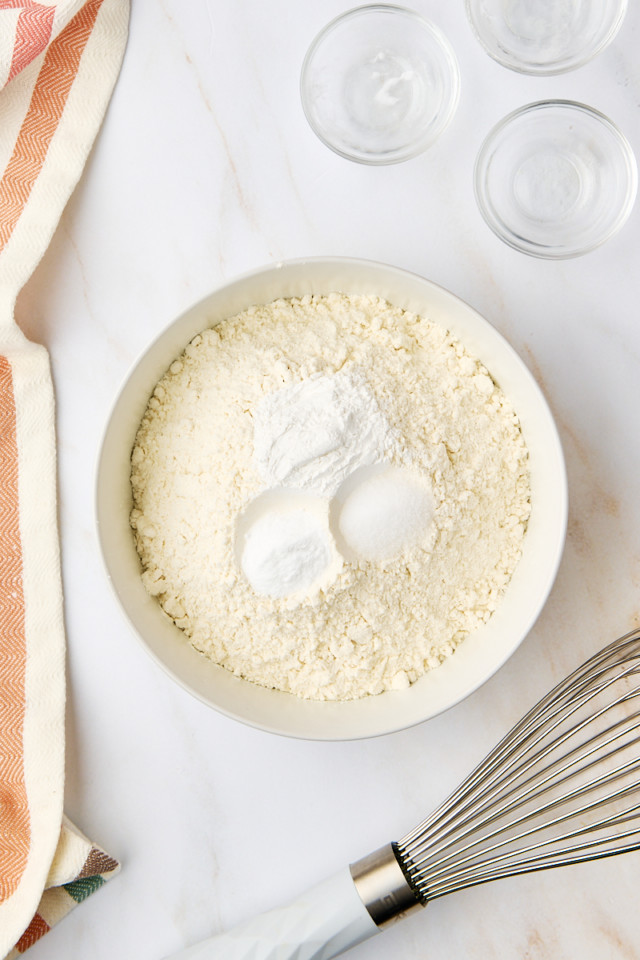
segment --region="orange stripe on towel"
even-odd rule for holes
[[[30,823],[24,772],[23,731],[25,708],[25,684],[26,650],[21,544],[19,523],[18,458],[16,431],[16,416],[11,368],[6,358],[0,356],[0,902],[10,897],[16,890],[26,866],[30,843]]]
[[[36,913],[27,930],[25,931],[16,945],[16,948],[19,953],[24,953],[39,939],[51,929],[48,924],[40,914]]]
[[[41,170],[52,139],[56,130],[79,66],[82,54],[92,30],[103,0],[88,0],[49,47],[44,59],[29,106],[11,157],[0,182],[0,252],[5,247],[15,228]]]

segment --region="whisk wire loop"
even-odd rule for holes
[[[461,858],[460,854],[481,846],[485,865],[497,863],[514,857],[513,845],[518,842],[534,835],[542,830],[552,828],[590,812],[606,803],[626,796],[631,791],[628,787],[622,790],[613,791],[602,800],[596,800],[566,814],[547,821],[543,825],[533,826],[517,834],[508,836],[493,845],[488,845],[487,841],[501,834],[502,830],[496,830],[455,851],[456,868],[467,863],[475,864],[476,860],[473,854]],[[612,815],[596,824],[589,824],[559,836],[553,836],[534,844],[518,849],[518,856],[522,857],[545,846],[558,845],[559,839],[563,841],[570,840],[609,825],[620,822],[621,818],[628,819],[631,814],[636,815],[640,810],[639,803],[621,815]],[[447,872],[448,866],[443,866],[453,859],[453,854],[429,864],[428,873],[431,882]],[[488,854],[505,847],[511,848],[504,856],[486,858]],[[530,817],[524,816],[511,822],[509,826],[512,829],[528,821]],[[546,807],[540,809],[539,813],[545,813],[556,804],[550,804]],[[416,879],[427,872],[424,867],[416,872]]]
[[[538,772],[500,795],[501,805],[497,806],[488,802],[481,807],[477,805],[471,812],[465,807],[464,814],[472,813],[475,818],[482,815],[482,823],[486,826],[521,808],[528,802],[534,800],[545,792],[548,787],[558,787],[595,766],[600,766],[604,760],[617,756],[620,752],[619,747],[604,753],[602,749],[640,726],[640,718],[630,725],[624,720],[610,726],[599,736],[603,736],[616,728],[623,727],[600,743],[594,742],[587,751],[579,744],[548,767],[544,776]],[[606,780],[610,780],[640,767],[640,759],[626,763],[592,781],[588,781],[564,796],[541,807],[537,814],[546,812],[599,786]],[[431,857],[441,847],[452,830],[440,834],[435,844],[433,835],[417,844],[412,855],[422,854],[428,844]],[[458,840],[478,832],[475,824],[471,824],[466,831],[457,833]],[[636,737],[624,746],[638,745],[640,738]],[[584,760],[589,761],[577,767],[577,763]]]
[[[492,879],[604,857],[640,847],[640,631],[634,631],[600,651],[560,683],[523,717],[438,809],[393,847],[414,893],[422,902]]]
[[[600,686],[594,686],[594,679],[598,679],[611,666],[607,661],[611,660],[613,653],[606,648],[559,684],[548,694],[518,723],[472,772],[442,806],[407,835],[402,842],[407,844],[425,834],[431,825],[437,821],[442,827],[447,821],[441,816],[445,808],[455,810],[455,817],[459,818],[461,810],[454,807],[466,796],[472,797],[477,788],[486,792],[487,785],[508,777],[511,767],[522,754],[532,728],[537,734],[537,738],[528,748],[543,739],[545,734],[541,730],[545,720],[561,722],[567,717],[561,711],[567,706],[563,698],[567,694],[573,698],[569,701],[569,712],[573,713],[617,679],[638,671],[638,665],[630,665],[628,669],[609,679]],[[584,678],[585,670],[592,661],[598,666],[604,660],[603,670],[593,670],[590,677]],[[633,648],[636,652],[640,642],[640,634],[631,634],[628,644],[636,643]],[[623,638],[609,647],[626,647],[627,638]],[[632,694],[623,694],[624,698],[640,694],[640,689],[636,689]],[[588,691],[582,700],[579,695],[586,686]],[[544,716],[549,709],[553,711],[549,717]],[[580,677],[581,683],[572,684]],[[507,762],[510,756],[514,757],[511,763]],[[488,775],[495,770],[493,779]]]
[[[495,788],[489,791],[485,787],[480,799],[474,805],[468,804],[455,811],[456,823],[462,814],[469,818],[483,817],[485,823],[494,818],[488,813],[492,808],[492,802],[496,797],[503,801],[510,795],[518,791],[517,800],[522,802],[528,795],[522,788],[533,783],[529,796],[535,787],[539,788],[546,783],[553,783],[558,787],[558,774],[566,771],[572,764],[588,757],[590,753],[596,754],[616,737],[599,744],[597,738],[602,737],[616,727],[624,727],[628,722],[625,718],[602,731],[593,739],[591,749],[585,752],[583,743],[578,744],[547,767],[546,775],[542,780],[539,769],[528,779],[518,781],[513,775],[509,781],[506,775],[502,777],[495,776],[489,782]],[[593,722],[612,706],[622,701],[622,697],[567,731],[562,737],[553,742],[547,744],[546,749],[532,755],[524,765],[517,770],[518,776],[532,768],[544,757],[568,740],[589,723]],[[424,830],[421,841],[415,846],[414,855],[428,844],[432,844],[435,838],[432,831]],[[442,828],[454,819],[454,813],[449,818],[440,818],[438,834],[441,841],[448,835]],[[501,793],[501,787],[505,780],[514,784],[511,789]],[[626,728],[620,730],[617,736],[621,737],[630,730]],[[502,816],[507,808],[499,808],[496,816]],[[515,809],[520,803],[515,803],[510,809]],[[639,719],[631,729],[640,725]],[[597,762],[602,761],[602,756],[597,756]],[[574,755],[573,762],[567,759]],[[564,765],[557,769],[565,761]]]

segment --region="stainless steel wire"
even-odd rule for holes
[[[407,880],[423,904],[452,892],[492,880],[640,849],[640,629],[608,645],[560,683],[517,723],[438,810],[393,846]]]

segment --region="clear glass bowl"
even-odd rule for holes
[[[459,95],[459,70],[455,54],[439,29],[413,11],[395,5],[377,4],[353,9],[331,21],[314,40],[306,54],[301,73],[301,95],[304,112],[312,129],[327,146],[345,158],[367,164],[388,164],[410,159],[429,147],[440,135],[455,113]]]
[[[637,164],[630,145],[614,124],[601,113],[583,104],[570,101],[556,100],[532,103],[513,112],[496,125],[486,138],[477,157],[474,176],[476,198],[483,217],[494,232],[513,248],[537,257],[555,259],[577,256],[596,248],[620,229],[631,211],[637,193]]]
[[[563,73],[584,65],[601,51],[616,35],[626,12],[627,0],[466,0],[467,14],[475,33],[489,55],[504,66],[522,73],[544,75]]]

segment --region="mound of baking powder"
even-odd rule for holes
[[[451,654],[459,643],[493,616],[518,562],[530,510],[527,452],[515,411],[483,365],[442,327],[374,297],[336,295],[275,301],[235,316],[196,336],[156,386],[138,431],[132,455],[133,526],[146,587],[199,651],[241,677],[309,699],[349,699],[406,687]]]
[[[258,404],[253,414],[254,427],[253,442],[255,464],[262,480],[269,487],[283,486],[330,497],[335,494],[343,481],[360,467],[379,462],[392,451],[393,437],[389,426],[361,373],[356,368],[329,376],[318,374],[269,394]]]

